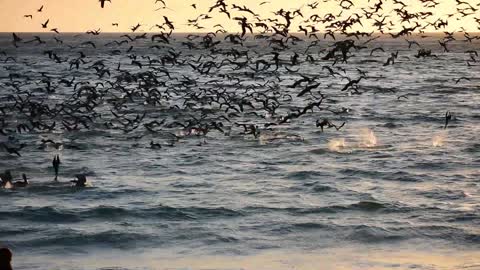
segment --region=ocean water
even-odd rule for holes
[[[198,49],[187,49],[184,35],[173,36],[169,45],[142,39],[118,46],[104,44],[125,39],[118,34],[95,36],[62,34],[63,45],[55,42],[50,35],[40,35],[46,44],[20,44],[18,49],[11,45],[11,36],[4,34],[0,38],[0,84],[1,116],[5,134],[0,139],[10,147],[20,148],[21,157],[2,150],[0,154],[0,171],[10,169],[17,179],[25,172],[32,182],[27,189],[0,189],[0,244],[12,247],[15,269],[480,269],[480,136],[480,68],[478,63],[467,64],[471,54],[466,51],[479,49],[479,42],[451,41],[447,53],[438,44],[438,36],[408,38],[431,50],[438,57],[416,58],[418,47],[409,48],[404,38],[394,39],[383,36],[366,44],[367,49],[352,49],[347,63],[322,60],[335,41],[323,39],[305,52],[310,41],[299,42],[280,52],[281,66],[255,71],[256,60],[273,61],[272,48],[265,40],[249,38],[242,46],[222,41],[214,51],[200,47],[201,38],[193,40]],[[52,131],[35,129],[19,133],[15,128],[21,123],[32,126],[29,120],[34,104],[45,104],[52,111],[34,119],[49,125],[56,122]],[[299,74],[313,78],[320,84],[312,93],[297,97],[305,83],[296,88],[287,87],[302,78]],[[281,118],[320,99],[320,92],[325,97],[322,104],[300,117],[281,124]],[[86,174],[92,185],[87,188],[74,188],[69,181],[78,173]],[[61,159],[59,183],[53,182],[52,159],[57,153]],[[346,124],[340,129],[315,127],[316,120],[328,119],[337,125]],[[358,79],[363,74],[356,91],[341,91],[350,79]],[[209,61],[215,64],[207,75],[192,68]],[[259,135],[246,134],[239,124],[258,125]],[[74,122],[82,118],[86,124],[77,123],[77,129],[69,131],[61,121]],[[199,133],[200,127],[221,122],[221,130],[210,127],[208,134]],[[108,70],[110,74],[100,77],[92,66],[96,63]],[[79,69],[70,68],[70,61],[80,58],[80,52],[85,54]],[[398,52],[394,65],[383,66],[391,52]],[[266,111],[264,101],[270,106],[279,105],[274,116]],[[143,125],[155,120],[162,123],[150,131]],[[46,50],[56,52],[61,63],[47,57]],[[453,118],[444,130],[446,111],[452,112]],[[299,64],[291,66],[293,53],[299,54]],[[174,65],[166,57],[174,53],[179,54]],[[329,66],[337,73],[333,76],[322,66]],[[22,34],[25,42],[37,34]],[[97,48],[80,44],[92,40]],[[129,121],[133,123],[125,132],[121,127]],[[161,149],[151,148],[151,142],[162,145]],[[305,61],[308,53],[314,58],[314,62]],[[131,63],[135,56],[141,67]],[[49,139],[59,144],[41,143]],[[369,52],[380,46],[384,51]],[[156,94],[158,103],[150,102]],[[190,121],[190,128],[181,127]],[[354,40],[359,45],[366,40]]]

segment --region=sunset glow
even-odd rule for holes
[[[213,31],[216,24],[222,24],[227,31],[232,32],[240,31],[238,24],[233,18],[239,16],[246,16],[252,22],[257,21],[250,13],[242,12],[232,8],[233,3],[227,2],[232,20],[216,9],[208,13],[210,7],[214,5],[216,1],[170,1],[166,0],[166,7],[160,2],[155,3],[155,0],[113,0],[105,3],[105,8],[101,8],[99,2],[95,0],[49,0],[45,1],[31,0],[18,1],[14,0],[2,0],[0,12],[3,22],[0,26],[0,32],[48,32],[52,28],[57,28],[61,32],[83,32],[93,29],[99,29],[103,32],[130,32],[130,27],[138,23],[142,25],[138,32],[151,32],[159,31],[154,25],[163,23],[163,16],[168,16],[175,24],[175,32],[204,32]],[[329,13],[338,14],[341,10],[338,1],[319,2],[318,7],[314,10],[310,9],[307,5],[316,1],[288,1],[282,0],[270,1],[242,0],[234,3],[239,6],[246,6],[263,18],[279,18],[272,13],[281,9],[293,11],[300,9],[304,18],[297,18],[290,32],[298,32],[299,21],[306,25],[311,24],[304,22],[308,17],[315,14],[322,16]],[[456,13],[457,9],[455,1],[443,1],[435,7],[428,8],[420,1],[406,0],[407,10],[411,12],[425,11],[432,12],[433,16],[425,20],[425,24],[434,22],[433,18],[443,20],[448,19],[448,24],[445,28],[437,29],[431,26],[426,28],[425,32],[444,31],[458,31],[462,27],[468,32],[478,31],[478,27],[475,21],[475,14],[464,17],[460,13],[448,18],[447,14]],[[392,31],[397,31],[400,26],[399,18],[395,15],[393,10],[400,7],[392,1],[385,1],[383,9],[379,11],[378,16],[387,16],[387,22],[392,21]],[[339,18],[346,18],[355,13],[361,14],[363,9],[374,6],[374,1],[358,1],[353,1],[355,5],[349,9],[345,9]],[[187,25],[189,20],[194,20],[203,14],[209,14],[211,19],[197,21],[201,29]],[[351,30],[368,31],[375,31],[371,20],[362,27],[357,27]],[[50,18],[48,29],[43,29],[40,25]],[[467,1],[475,9],[479,4],[475,1]],[[323,25],[317,22],[316,28],[321,30]],[[36,11],[44,4],[42,12]],[[27,18],[23,16],[32,14],[33,18]],[[260,28],[254,28],[257,32],[263,30]],[[472,10],[466,10],[465,13],[469,14]],[[111,25],[118,23],[118,27]],[[195,4],[195,8],[191,5]]]

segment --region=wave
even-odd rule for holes
[[[51,207],[32,207],[28,206],[14,211],[0,211],[0,220],[6,220],[13,219],[33,222],[50,223],[74,223],[93,220],[137,219],[141,218],[146,219],[173,220],[198,220],[216,218],[230,218],[243,216],[242,212],[226,208],[182,207],[158,206],[145,209],[139,209],[131,208],[131,209],[109,206],[99,206],[87,209],[63,209]]]
[[[111,230],[93,233],[86,233],[83,231],[67,230],[63,230],[53,234],[43,236],[35,239],[28,240],[12,241],[13,245],[21,245],[25,247],[31,247],[29,248],[39,247],[46,248],[44,247],[58,246],[70,248],[80,248],[86,246],[96,246],[94,247],[104,246],[110,248],[128,249],[135,246],[138,241],[147,242],[152,240],[152,235],[149,234],[132,232]]]
[[[181,182],[178,182],[170,184],[172,187],[179,188],[206,188],[213,187],[214,185],[210,183],[206,182],[198,183],[189,183]]]
[[[174,245],[184,242],[190,242],[194,241],[196,244],[207,245],[227,244],[229,245],[241,242],[240,238],[230,235],[226,235],[223,233],[210,231],[199,228],[195,230],[186,230],[175,233],[165,233],[167,232],[138,229],[134,231],[128,229],[96,231],[68,229],[52,231],[45,231],[40,235],[23,239],[13,239],[7,242],[9,246],[21,246],[25,248],[34,248],[51,249],[53,247],[63,247],[58,252],[72,252],[72,250],[82,251],[87,247],[130,250],[139,246],[139,242],[144,247],[156,247]]]
[[[342,205],[333,205],[316,207],[304,208],[297,208],[293,207],[279,208],[259,206],[249,207],[244,208],[243,210],[248,213],[257,213],[280,212],[285,212],[294,215],[305,215],[327,213],[332,213],[332,214],[345,212],[352,211],[363,211],[365,212],[380,211],[384,213],[405,213],[410,212],[415,210],[410,207],[397,204],[393,204],[370,201],[361,201],[359,202],[350,204]]]
[[[348,229],[349,233],[346,235],[346,239],[351,240],[368,243],[389,242],[403,240],[409,238],[408,235],[403,234],[400,232],[384,228],[372,226],[362,225],[357,225],[359,226],[354,226]]]
[[[35,233],[41,231],[41,230],[37,228],[21,227],[2,227],[0,231],[0,238],[9,237],[10,237],[13,235],[21,235],[31,233]]]
[[[442,201],[447,200],[458,200],[466,198],[467,196],[465,192],[461,190],[447,190],[435,189],[435,190],[419,192],[418,194],[424,196],[428,198],[442,200]]]
[[[289,239],[293,241],[306,241],[311,242],[320,239],[324,241],[330,240],[341,241],[350,241],[368,244],[375,243],[393,243],[401,241],[413,240],[417,241],[421,239],[436,241],[440,240],[454,243],[476,245],[480,244],[480,236],[477,232],[456,228],[452,226],[434,226],[430,225],[422,226],[385,226],[366,224],[340,225],[327,221],[295,222],[278,222],[256,226],[256,236],[251,234],[247,237],[201,227],[190,227],[174,233],[163,230],[154,230],[139,228],[134,231],[130,229],[95,231],[66,229],[60,230],[51,230],[43,231],[41,235],[25,238],[15,237],[7,243],[11,246],[20,246],[26,248],[39,248],[48,249],[52,247],[60,247],[68,253],[73,249],[81,250],[86,247],[100,247],[131,250],[139,245],[145,247],[173,246],[188,243],[195,246],[212,245],[229,246],[242,245],[251,240],[268,239],[272,237],[281,236],[284,240]]]
[[[343,169],[338,172],[342,174],[348,176],[357,176],[369,178],[381,179],[389,181],[412,182],[422,182],[424,177],[429,177],[424,175],[423,174],[421,178],[414,174],[404,171],[381,171],[377,170],[371,171],[367,170],[357,169],[347,168],[349,169]]]
[[[137,219],[152,220],[176,221],[189,220],[228,219],[258,214],[268,213],[283,212],[288,215],[299,216],[326,213],[333,214],[351,211],[357,211],[370,212],[379,211],[383,213],[404,213],[414,211],[411,208],[404,206],[371,201],[361,201],[357,203],[342,205],[334,205],[305,208],[297,208],[293,207],[281,208],[258,206],[250,206],[237,210],[220,207],[218,208],[196,207],[175,207],[163,205],[146,208],[125,208],[110,206],[99,206],[86,209],[69,209],[54,207],[25,207],[11,211],[0,211],[0,221],[5,221],[16,220],[47,224],[63,224],[98,221],[139,220]]]
[[[323,172],[317,171],[296,171],[298,172],[293,172],[288,174],[286,177],[288,179],[302,180],[317,179],[321,177],[330,176],[330,175]]]
[[[318,237],[324,240],[327,238],[333,238],[337,241],[351,241],[369,244],[370,243],[392,243],[400,241],[427,239],[435,241],[442,240],[462,244],[469,244],[478,245],[480,242],[480,233],[461,229],[451,226],[384,226],[368,224],[361,224],[343,225],[332,223],[329,219],[328,221],[304,222],[271,225],[268,227],[270,233],[286,235],[290,234],[294,235],[298,239],[302,235],[311,241],[314,238]]]
[[[50,207],[34,207],[29,206],[13,211],[0,211],[0,220],[4,220],[15,219],[24,220],[33,222],[56,223],[65,223],[78,222],[82,220],[80,216],[73,212],[69,210],[61,210],[56,208]]]

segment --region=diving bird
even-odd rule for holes
[[[47,28],[48,27],[49,19],[44,23],[40,25],[42,25],[42,28]]]
[[[52,163],[55,173],[55,176],[54,181],[58,181],[58,177],[59,167],[61,163],[59,156],[60,155],[56,155],[53,160]]]
[[[22,38],[21,38],[17,35],[14,33],[12,33],[13,38],[13,42],[16,43],[17,42],[21,42],[22,40]]]
[[[104,8],[105,4],[106,1],[107,3],[107,1],[111,3],[111,0],[99,0],[100,4],[101,4],[101,8]]]
[[[450,111],[447,111],[445,115],[445,124],[444,129],[446,129],[448,125],[449,121],[451,121],[452,117],[452,113],[451,115]]]

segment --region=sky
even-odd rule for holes
[[[47,32],[56,27],[60,32],[84,32],[95,29],[99,29],[103,32],[129,32],[131,27],[138,23],[142,25],[137,32],[147,32],[154,31],[158,32],[158,28],[150,28],[156,24],[164,24],[163,16],[167,16],[175,24],[175,32],[208,32],[218,28],[212,27],[220,23],[230,32],[237,32],[241,30],[237,21],[230,20],[225,14],[221,14],[215,9],[210,15],[213,19],[205,20],[200,23],[203,29],[197,29],[187,25],[187,20],[197,18],[201,13],[205,14],[211,6],[215,4],[216,0],[165,0],[167,8],[160,2],[155,4],[155,0],[114,0],[105,3],[105,8],[101,8],[98,0],[0,0],[0,17],[3,21],[0,25],[0,32]],[[315,0],[306,1],[302,0],[265,0],[269,3],[260,5],[264,0],[224,0],[230,7],[234,4],[249,7],[264,18],[273,18],[273,12],[280,9],[293,10],[301,7],[305,17],[317,13],[323,15],[329,13],[338,14],[341,10],[338,6],[339,0],[330,0],[326,2],[319,0],[319,8],[313,11],[306,5],[315,2]],[[458,31],[462,26],[469,32],[479,31],[479,24],[473,20],[475,16],[479,17],[480,11],[476,11],[476,15],[471,15],[466,18],[459,19],[455,16],[449,19],[448,27],[439,30]],[[428,21],[433,21],[439,18],[445,18],[446,13],[456,13],[456,0],[435,0],[440,3],[436,8],[427,9],[434,14]],[[343,11],[342,15],[344,19],[353,12],[359,11],[363,7],[372,6],[380,0],[352,0],[355,5],[352,9]],[[421,4],[420,0],[402,0],[409,5],[408,11],[428,11]],[[383,10],[378,13],[386,16],[395,7],[392,0],[384,0]],[[244,12],[232,11],[232,17],[239,16],[246,16],[253,22],[252,16]],[[395,31],[401,30],[398,19],[392,15],[388,20],[393,20]],[[367,23],[364,27],[353,29],[367,32],[374,31],[373,27]],[[474,7],[480,9],[480,0],[465,0]],[[40,26],[49,19],[48,27],[44,29]],[[295,25],[291,31],[295,33],[299,26]],[[25,18],[24,15],[32,15],[33,19]],[[43,12],[36,11],[43,5]],[[191,6],[194,2],[197,6],[196,10]],[[118,27],[112,26],[112,23],[119,23]],[[429,32],[435,30],[431,28]]]

